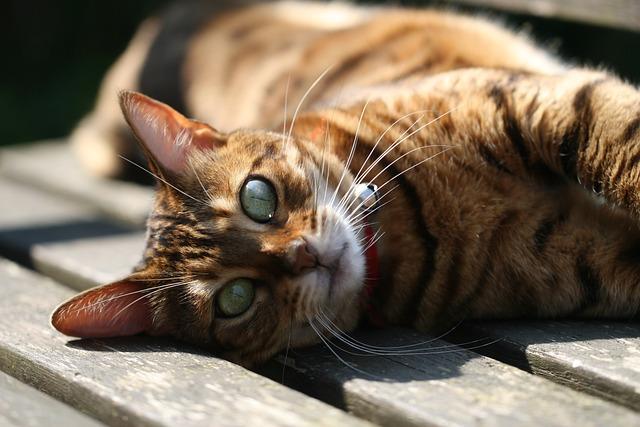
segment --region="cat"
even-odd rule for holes
[[[163,18],[146,20],[126,51],[106,76],[94,111],[79,124],[72,141],[88,169],[105,177],[122,174],[128,161],[136,157],[115,107],[118,90],[121,110],[157,182],[156,198],[148,220],[148,241],[141,264],[129,277],[79,294],[55,309],[51,324],[62,333],[77,337],[110,337],[140,334],[167,335],[199,345],[246,367],[262,363],[286,347],[306,346],[366,322],[379,326],[404,325],[428,332],[443,331],[465,319],[560,318],[634,318],[640,306],[640,191],[640,91],[607,72],[569,66],[524,38],[486,20],[441,11],[284,1],[216,8],[212,11],[181,5]]]

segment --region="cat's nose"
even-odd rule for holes
[[[290,250],[291,258],[291,265],[293,273],[298,274],[302,273],[306,269],[317,267],[318,259],[316,251],[305,239],[301,239],[294,243]]]

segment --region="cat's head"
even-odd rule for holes
[[[138,270],[123,280],[87,291],[62,304],[53,314],[52,323],[60,332],[77,337],[108,337],[138,334],[169,335],[212,349],[232,360],[248,365],[263,361],[287,346],[300,346],[318,342],[318,336],[308,321],[319,315],[344,330],[353,329],[361,314],[361,295],[366,271],[362,227],[352,220],[359,204],[352,188],[354,177],[335,156],[305,140],[267,131],[241,130],[224,134],[203,123],[187,119],[167,106],[137,93],[128,92],[121,94],[121,105],[125,116],[148,158],[151,171],[159,180],[155,203],[148,221],[148,242],[143,261]]]

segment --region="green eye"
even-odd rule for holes
[[[277,203],[277,196],[273,185],[269,182],[260,178],[248,179],[243,186],[240,193],[240,200],[242,208],[247,216],[253,220],[260,223],[268,222],[275,214]]]
[[[243,278],[233,280],[224,286],[223,288],[216,298],[217,309],[226,317],[235,317],[247,311],[253,301],[255,292],[253,283],[250,279]]]

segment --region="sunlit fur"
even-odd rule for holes
[[[424,331],[442,331],[468,318],[563,317],[635,317],[640,306],[640,234],[636,220],[640,210],[638,159],[640,155],[640,92],[607,73],[566,66],[523,38],[486,21],[441,12],[277,2],[217,14],[188,42],[178,86],[187,113],[227,133],[220,148],[193,152],[183,173],[167,178],[174,187],[161,183],[149,222],[149,245],[138,276],[148,284],[154,317],[152,333],[165,333],[211,348],[244,365],[262,361],[288,345],[297,346],[320,340],[316,333],[330,335],[326,314],[340,329],[350,331],[363,317],[361,289],[366,274],[363,255],[362,221],[374,221],[384,234],[377,243],[381,276],[373,298],[387,324],[409,325]],[[238,205],[239,188],[251,173],[270,178],[278,192],[279,206],[273,224],[257,224],[244,215]],[[221,286],[237,276],[258,279],[257,300],[245,314],[233,319],[215,318],[214,299]],[[97,144],[109,146],[123,128],[106,111],[116,107],[115,93],[103,92],[94,114],[77,129],[76,136],[93,126],[92,141],[76,140],[76,145]],[[327,266],[338,265],[332,275],[323,267],[297,275],[291,272],[290,248],[302,237],[313,243]],[[374,182],[380,187],[382,208],[369,217],[358,213],[350,189],[357,182]],[[123,89],[139,89],[139,63],[127,63],[126,56],[114,67],[130,71],[116,84]],[[140,49],[152,42],[138,36],[131,47]],[[118,173],[117,167],[104,172],[88,161],[89,167],[105,175]],[[259,131],[233,129],[246,127],[270,129]],[[155,289],[177,277],[182,281]]]

